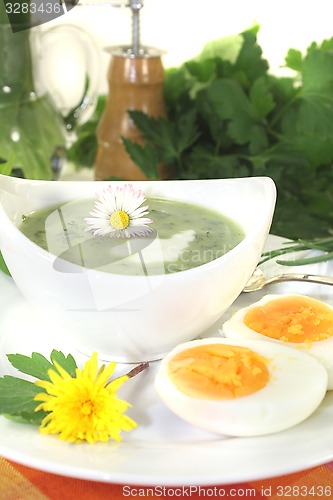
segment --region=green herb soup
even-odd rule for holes
[[[23,217],[20,229],[26,236],[38,245],[56,256],[54,267],[61,272],[75,272],[73,266],[67,266],[66,262],[77,264],[84,267],[117,274],[136,275],[152,275],[179,272],[207,263],[221,256],[236,246],[245,237],[242,229],[230,219],[214,211],[187,203],[157,198],[150,198],[146,200],[149,207],[149,216],[154,221],[150,226],[154,231],[147,236],[127,238],[112,238],[108,236],[96,236],[85,230],[88,226],[84,220],[94,208],[94,199],[78,200],[36,211]]]

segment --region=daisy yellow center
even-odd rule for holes
[[[127,228],[129,225],[130,220],[129,216],[126,212],[122,210],[119,210],[111,214],[110,219],[110,223],[113,228],[119,230]]]

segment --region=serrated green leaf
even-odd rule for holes
[[[148,179],[158,179],[158,168],[159,160],[157,156],[156,149],[149,145],[142,145],[138,143],[133,142],[127,138],[122,137],[122,141],[127,152],[133,161],[133,162],[137,164]]]
[[[88,131],[80,133],[80,134],[77,140],[73,144],[70,148],[67,153],[67,157],[68,161],[72,162],[78,167],[93,167],[95,162],[97,151],[97,140],[94,128],[93,132]]]
[[[54,367],[54,365],[42,355],[33,351],[31,357],[25,355],[19,354],[7,354],[7,358],[14,367],[21,372],[39,379],[44,380],[50,380],[48,374],[48,370]]]
[[[327,84],[332,83],[333,79],[333,53],[329,52],[323,52],[319,50],[315,50],[309,54],[304,58],[302,69],[302,93],[326,88]]]
[[[227,120],[227,128],[228,136],[232,138],[236,143],[242,145],[249,144],[249,149],[251,154],[255,153],[267,147],[267,135],[256,110],[238,83],[229,79],[222,79],[214,81],[208,89],[207,87],[205,99],[210,101],[211,107],[220,119]]]
[[[22,373],[29,375],[42,380],[50,380],[48,373],[49,369],[57,370],[53,362],[55,361],[74,378],[76,375],[76,370],[77,366],[73,356],[69,354],[67,357],[60,351],[53,350],[50,356],[51,362],[41,354],[34,352],[32,353],[31,357],[20,354],[8,354],[7,357],[11,364]]]
[[[333,37],[329,39],[323,41],[320,47],[320,50],[324,52],[332,52],[333,50]]]
[[[298,109],[292,108],[286,111],[283,117],[281,142],[285,149],[289,148],[300,153],[305,158],[309,161],[314,168],[324,165],[330,164],[333,160],[333,129],[332,125],[333,117],[333,108],[325,107],[324,100],[312,98],[312,100],[304,100],[299,104]]]
[[[248,77],[248,87],[258,78],[266,74],[269,66],[267,61],[262,56],[262,50],[257,41],[257,34],[259,27],[255,26],[250,29],[240,33],[244,40],[242,46],[235,63],[235,71],[242,71]]]
[[[23,412],[33,412],[39,403],[34,401],[34,397],[44,391],[33,383],[29,381],[11,376],[6,375],[0,379],[0,414],[17,414]]]
[[[134,162],[139,165],[141,169],[146,169],[150,174],[149,178],[158,178],[157,169],[157,164],[160,162],[165,165],[171,165],[175,163],[179,163],[181,155],[198,137],[198,132],[196,124],[196,113],[193,109],[190,112],[180,115],[172,126],[170,122],[163,118],[154,118],[150,117],[141,111],[130,111],[129,113],[135,124],[142,133],[143,137],[146,142],[144,147],[122,138],[126,149]],[[156,174],[157,177],[151,177]]]
[[[283,135],[281,141],[293,148],[299,150],[302,155],[307,158],[314,168],[328,164],[333,161],[333,53],[329,51],[322,51],[313,43],[302,63],[302,85],[298,91],[297,98],[290,102],[283,114],[281,122]]]
[[[33,399],[38,394],[45,391],[32,382],[16,377],[6,375],[0,379],[0,414],[19,422],[23,422],[36,424],[40,424],[46,413],[42,411],[34,412],[39,403]],[[38,353],[32,353],[31,357],[18,354],[9,354],[7,356],[12,365],[21,372],[39,379],[46,380],[50,380],[48,370],[52,369],[58,371],[54,363],[57,363],[65,369],[72,377],[76,377],[76,371],[77,365],[72,355],[65,356],[61,351],[53,350],[50,356],[51,362],[47,360],[44,356]]]
[[[165,152],[170,151],[170,156],[172,156],[174,151],[173,140],[173,132],[172,128],[167,120],[163,118],[157,118],[149,116],[142,111],[134,110],[130,110],[129,114],[134,123],[141,132],[144,140],[153,143],[158,148]]]
[[[289,49],[285,58],[285,62],[287,67],[296,71],[300,72],[302,71],[303,61],[303,57],[301,51],[294,49]]]
[[[61,351],[53,350],[51,353],[50,358],[54,366],[54,362],[57,362],[70,376],[74,378],[76,377],[76,373],[77,365],[75,360],[71,354],[67,356],[64,355]]]
[[[295,79],[290,77],[277,77],[272,75],[268,75],[266,79],[267,84],[275,102],[277,111],[279,111],[287,104],[293,101],[298,93],[299,92],[297,87],[295,84]]]

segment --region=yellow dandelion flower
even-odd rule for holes
[[[101,442],[106,442],[111,438],[117,441],[121,440],[120,434],[121,430],[128,431],[136,427],[136,423],[124,413],[130,404],[117,398],[117,390],[128,379],[128,375],[117,378],[107,383],[114,371],[116,364],[112,363],[98,370],[98,364],[97,353],[94,353],[82,370],[77,369],[75,379],[55,361],[54,363],[58,372],[53,369],[47,371],[51,381],[39,380],[34,383],[47,392],[37,394],[34,399],[41,402],[34,411],[43,410],[48,413],[41,423],[40,431],[45,434],[58,434],[60,439],[75,443],[86,441],[90,443]]]

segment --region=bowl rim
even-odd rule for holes
[[[155,184],[168,184],[181,183],[202,184],[221,182],[233,183],[241,181],[256,184],[261,183],[267,192],[267,200],[269,195],[271,196],[270,202],[267,208],[267,213],[271,213],[270,222],[267,218],[267,223],[269,228],[273,217],[276,200],[276,187],[273,179],[267,176],[259,176],[255,177],[247,177],[206,179],[139,181],[128,181],[124,180],[106,181],[55,181],[14,178],[13,183],[24,184],[28,186],[32,184],[40,187],[49,186],[55,186],[60,189],[60,186],[77,187],[84,185],[91,187],[93,186],[124,185],[129,183],[138,186],[152,186]],[[148,275],[128,275],[117,273],[111,273],[106,271],[85,267],[74,263],[70,263],[73,268],[75,274],[75,269],[82,269],[98,275],[108,276],[119,279],[139,281],[143,279],[148,279],[153,281],[160,280],[162,276],[169,281],[176,280],[179,275],[187,277],[190,273],[194,277],[198,274],[204,272],[212,272],[215,268],[220,266],[220,263],[242,252],[244,246],[248,246],[249,242],[257,238],[258,233],[262,231],[262,225],[263,217],[256,221],[250,233],[247,234],[244,229],[244,238],[233,248],[224,254],[211,261],[192,268],[172,273],[163,273]],[[4,217],[7,227],[14,232],[17,238],[22,241],[22,244],[26,245],[46,261],[52,263],[58,256],[44,249],[35,243],[22,233],[10,218],[2,206],[0,198],[0,218]],[[0,175],[0,191],[8,191],[1,187],[1,180],[6,176]],[[73,199],[85,198],[87,196],[71,198],[67,201],[73,201]],[[55,205],[56,201],[45,205],[45,207]],[[176,198],[171,199],[182,201]],[[67,263],[64,259],[60,259]]]

